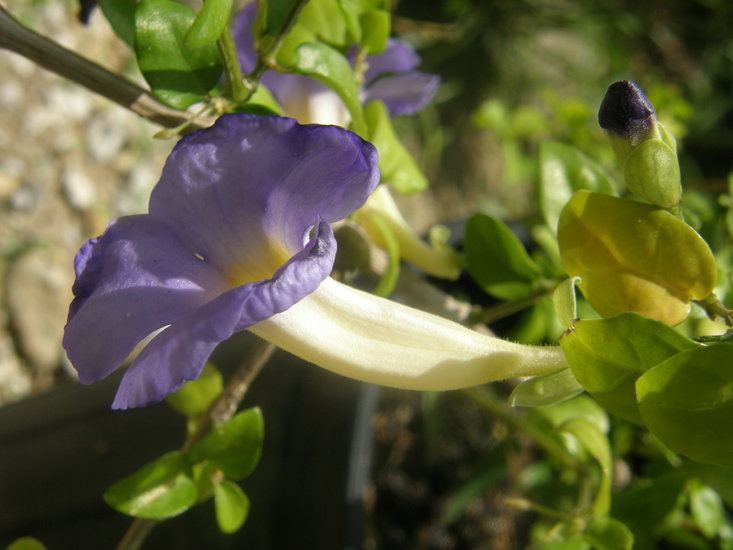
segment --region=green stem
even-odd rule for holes
[[[485,309],[479,314],[477,321],[484,324],[490,324],[527,308],[531,306],[541,298],[549,294],[552,291],[544,288],[527,297],[519,300],[504,302]]]
[[[230,97],[237,104],[245,103],[251,96],[255,90],[249,81],[246,82],[242,73],[236,49],[230,28],[227,25],[219,38],[217,43],[223,62],[229,90]]]
[[[238,369],[233,374],[224,390],[209,408],[207,412],[200,417],[197,425],[190,433],[181,448],[184,452],[190,450],[193,445],[211,431],[213,427],[220,425],[232,418],[254,379],[260,372],[275,350],[275,346],[259,338],[248,352]],[[135,518],[115,550],[139,550],[152,529],[160,522],[156,520]]]
[[[728,309],[717,297],[714,293],[702,300],[695,301],[699,306],[703,308],[710,319],[714,321],[721,320],[725,322],[728,327],[733,327],[733,310]]]

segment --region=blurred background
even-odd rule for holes
[[[402,0],[395,2],[394,33],[415,46],[423,58],[422,71],[440,74],[443,83],[433,105],[414,117],[397,119],[396,128],[432,183],[430,192],[400,198],[400,206],[419,232],[436,223],[451,223],[459,236],[462,221],[478,209],[510,222],[524,223],[536,218],[537,146],[547,138],[575,145],[617,175],[612,152],[596,122],[596,111],[608,85],[618,80],[633,79],[646,91],[660,118],[678,138],[684,186],[715,202],[717,194],[727,194],[733,154],[733,4],[722,0],[595,1],[563,0]],[[0,406],[75,384],[60,345],[73,280],[72,257],[83,241],[102,232],[109,218],[143,211],[172,142],[153,140],[154,127],[106,100],[46,72],[14,54],[0,52]],[[384,475],[371,485],[369,544],[374,548],[523,548],[530,517],[495,504],[512,492],[512,481],[534,456],[530,439],[507,443],[511,429],[501,411],[451,393],[443,397],[385,391],[373,422],[377,448],[375,465]],[[67,0],[8,0],[7,9],[27,25],[104,66],[143,83],[125,45],[115,37],[98,11],[84,27],[76,20],[77,5]]]

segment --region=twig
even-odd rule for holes
[[[0,47],[14,52],[53,72],[113,101],[144,118],[167,128],[177,127],[185,122],[191,117],[190,113],[169,108],[157,100],[146,90],[120,75],[116,74],[49,39],[23,26],[0,4]],[[198,119],[187,128],[191,131],[209,126],[213,121],[206,119]]]
[[[241,364],[231,377],[223,391],[210,407],[206,414],[202,415],[195,430],[188,436],[181,449],[184,452],[190,450],[193,445],[208,433],[213,427],[224,423],[231,419],[239,406],[251,384],[274,352],[275,346],[259,338],[248,352]],[[139,550],[152,529],[158,524],[158,520],[135,518],[115,550]]]

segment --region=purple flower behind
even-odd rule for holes
[[[112,222],[102,236],[85,244],[75,259],[76,281],[63,343],[82,383],[94,383],[116,370],[139,342],[158,330],[126,371],[113,404],[114,409],[142,406],[158,401],[198,376],[213,348],[233,334],[287,309],[315,290],[332,270],[336,245],[329,223],[342,219],[362,205],[379,181],[375,148],[350,132],[334,127],[301,126],[289,118],[224,115],[214,126],[183,138],[168,158],[160,180],[151,196],[148,214],[120,218]]]
[[[398,40],[389,39],[386,50],[379,55],[367,57],[368,68],[364,76],[364,84],[362,90],[362,100],[364,104],[377,100],[384,102],[391,116],[413,114],[425,107],[435,94],[440,82],[439,76],[416,71],[420,59],[413,49]],[[274,71],[266,71],[260,80],[289,112],[288,106],[302,104],[309,96],[329,92],[329,88],[312,78],[297,74],[287,74]],[[252,72],[256,63],[256,55],[253,36],[251,28],[256,16],[257,3],[250,3],[240,12],[234,23],[233,35],[242,69],[245,73]]]

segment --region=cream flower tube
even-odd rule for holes
[[[310,362],[344,376],[380,385],[413,390],[451,390],[509,378],[540,375],[558,371],[567,366],[563,353],[558,346],[531,346],[514,343],[479,333],[452,321],[351,288],[327,277],[317,289],[287,310],[251,326],[249,330],[285,350]]]

